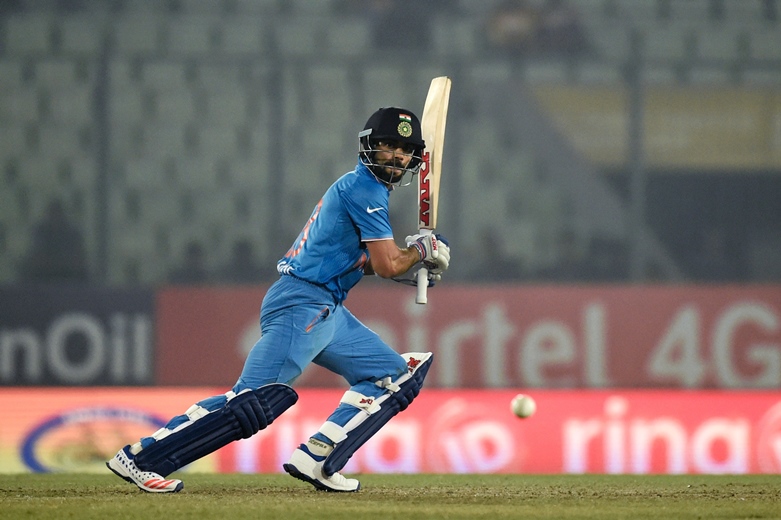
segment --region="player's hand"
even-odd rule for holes
[[[405,237],[406,242],[408,247],[414,247],[418,252],[420,256],[420,260],[433,274],[438,275],[448,269],[450,258],[450,249],[447,239],[443,236],[439,234],[418,234]]]
[[[429,279],[435,282],[441,280],[442,273],[449,268],[450,258],[450,252],[449,243],[443,235],[437,233],[438,244],[439,248],[438,255],[434,262],[428,261],[424,262],[429,272]]]

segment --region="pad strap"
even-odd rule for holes
[[[378,399],[364,395],[358,392],[348,390],[343,396],[340,402],[351,405],[370,414],[376,413],[380,409],[380,405],[377,403]]]
[[[331,421],[327,421],[320,427],[319,432],[327,437],[336,444],[341,442],[346,439],[347,435],[345,428]]]

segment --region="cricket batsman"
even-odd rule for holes
[[[389,218],[389,194],[397,187],[409,185],[420,169],[425,146],[418,117],[411,110],[389,107],[374,112],[359,135],[359,160],[355,170],[343,175],[328,188],[289,250],[276,266],[281,277],[265,293],[260,316],[261,336],[249,354],[239,378],[231,390],[196,403],[153,434],[123,448],[106,464],[116,475],[148,492],[169,493],[183,490],[182,480],[166,478],[174,471],[238,439],[247,438],[265,428],[297,401],[297,394],[290,386],[310,362],[342,375],[350,386],[323,425],[295,450],[283,468],[290,475],[324,491],[353,492],[360,490],[360,483],[339,473],[356,450],[417,397],[433,359],[431,352],[398,354],[360,321],[343,305],[349,291],[366,274],[395,279],[422,262],[429,271],[429,283],[438,280],[449,265],[450,251],[447,240],[439,234],[406,236],[406,248],[396,246]]]

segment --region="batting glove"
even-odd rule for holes
[[[435,281],[439,281],[443,272],[449,268],[450,256],[450,252],[449,243],[445,237],[439,234],[437,234],[439,254],[434,262],[424,262],[429,272],[429,277]]]
[[[448,242],[446,238],[439,234],[419,234],[415,235],[407,236],[405,240],[408,247],[414,247],[418,252],[420,256],[420,261],[435,275],[440,275],[449,267],[450,255],[450,250]]]

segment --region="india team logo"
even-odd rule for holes
[[[411,123],[412,121],[411,116],[407,114],[401,113],[399,116],[400,122],[397,128],[398,133],[403,137],[408,138],[412,135],[413,131]]]

